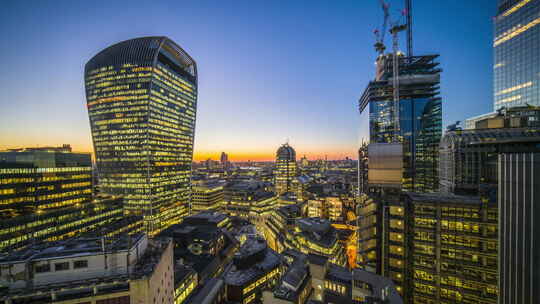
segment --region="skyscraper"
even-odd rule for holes
[[[221,155],[220,160],[222,164],[223,165],[227,163],[228,161],[228,155],[224,152],[222,152]]]
[[[95,55],[85,66],[85,81],[88,110],[101,191],[110,194],[124,196],[127,212],[145,216],[146,232],[154,234],[178,221],[188,213],[188,205],[190,197],[190,182],[197,99],[197,70],[195,61],[179,46],[167,37],[143,37],[118,43],[107,48]]]
[[[503,107],[511,107],[521,105],[540,105],[540,85],[539,81],[540,65],[540,49],[538,45],[540,41],[540,1],[534,0],[499,0],[497,14],[494,20],[494,108],[496,110]]]
[[[369,144],[383,144],[400,142],[402,146],[402,161],[401,186],[405,191],[426,192],[434,191],[438,188],[437,171],[437,163],[439,144],[442,132],[442,122],[441,99],[439,95],[440,73],[436,59],[439,55],[431,55],[407,57],[398,54],[399,74],[399,110],[396,114],[393,97],[393,54],[388,54],[377,57],[377,74],[374,81],[370,82],[359,101],[360,111],[363,120],[369,121]],[[370,162],[370,170],[375,168]],[[381,170],[387,169],[383,163]]]
[[[292,180],[296,177],[297,173],[296,157],[296,153],[294,149],[286,143],[277,150],[276,157],[275,185],[277,194],[281,194],[292,190]]]

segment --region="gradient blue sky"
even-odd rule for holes
[[[4,1],[0,13],[0,33],[3,40],[0,55],[3,71],[0,75],[0,148],[34,145],[57,145],[70,142],[78,151],[91,151],[90,133],[85,103],[83,72],[84,64],[100,50],[116,42],[141,36],[166,35],[178,43],[197,61],[199,74],[199,98],[195,144],[196,159],[217,158],[220,151],[228,151],[232,160],[253,159],[271,159],[277,147],[287,139],[300,156],[306,154],[310,158],[322,158],[326,154],[331,158],[354,157],[359,141],[359,118],[357,100],[374,73],[373,31],[382,22],[382,13],[377,0],[335,1],[179,1],[50,1]],[[436,52],[441,54],[443,111],[444,125],[492,110],[492,17],[495,12],[495,0],[454,0],[438,1],[416,0],[413,4],[415,54]],[[397,15],[402,1],[390,0],[393,13]]]

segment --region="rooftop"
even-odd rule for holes
[[[229,285],[242,286],[260,277],[281,264],[282,260],[281,256],[271,249],[267,247],[265,241],[260,239],[249,238],[242,246],[235,260],[234,266],[224,275],[225,282]],[[237,260],[237,257],[241,258],[243,260]],[[244,263],[239,264],[240,261]]]
[[[139,233],[132,235],[121,235],[112,239],[96,238],[78,238],[70,239],[54,242],[43,242],[27,247],[23,249],[6,253],[0,257],[0,264],[17,262],[42,260],[91,255],[127,250],[146,238],[145,234]]]
[[[478,205],[482,204],[480,197],[474,196],[467,196],[457,195],[449,193],[422,193],[406,192],[405,195],[410,198],[414,202],[416,202],[423,203],[421,202],[432,203],[461,204],[465,204]]]
[[[301,231],[302,235],[312,241],[322,246],[331,247],[337,240],[337,233],[335,228],[333,228],[328,220],[319,218],[304,218],[296,220],[297,226]]]
[[[298,256],[293,262],[287,271],[283,276],[280,282],[274,290],[274,294],[276,297],[291,301],[295,301],[305,285],[309,282],[308,275],[309,277],[309,268],[306,262],[307,258],[304,256]]]

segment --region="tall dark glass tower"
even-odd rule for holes
[[[494,110],[504,107],[514,107],[528,104],[540,106],[540,31],[540,0],[499,0],[497,15],[494,19]]]
[[[171,40],[165,37],[144,37],[121,42],[105,49],[96,55],[86,64],[85,71],[86,96],[101,191],[109,194],[124,196],[127,213],[144,215],[146,226],[146,231],[152,235],[177,222],[188,213],[188,205],[190,197],[190,182],[197,100],[197,74],[196,63],[184,50]]]
[[[387,146],[379,145],[377,149],[383,154],[387,152],[395,156],[390,150],[396,150],[397,146],[401,143],[402,149],[399,161],[400,170],[389,170],[388,157],[379,153],[370,154],[370,171],[368,179],[375,178],[382,180],[390,177],[401,182],[399,186],[403,191],[430,192],[437,190],[438,186],[437,169],[439,143],[442,133],[442,122],[441,99],[439,95],[440,73],[436,59],[439,55],[430,55],[406,57],[399,54],[399,112],[395,111],[393,95],[393,54],[380,55],[377,61],[377,74],[375,80],[370,82],[359,101],[360,113],[369,111],[369,132],[370,144],[385,144],[396,143],[397,145]],[[381,158],[380,167],[377,161],[372,162],[371,157]],[[397,177],[389,171],[401,171]]]

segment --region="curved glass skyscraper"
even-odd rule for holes
[[[93,57],[85,66],[85,81],[87,104],[98,171],[100,190],[105,193],[124,197],[127,213],[144,215],[147,232],[152,235],[177,222],[188,213],[188,205],[190,197],[190,182],[197,100],[197,71],[195,61],[178,45],[166,37],[144,37],[121,42],[105,49]]]

